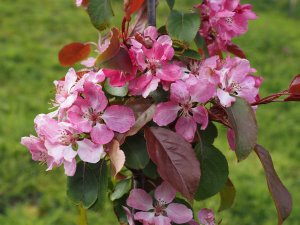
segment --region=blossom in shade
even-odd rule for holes
[[[216,54],[220,51],[226,51],[227,45],[231,44],[232,38],[239,36],[247,32],[248,28],[248,20],[254,20],[258,17],[256,15],[252,10],[252,6],[249,4],[245,4],[241,5],[239,0],[207,0],[195,7],[200,9],[201,13],[202,24],[200,30],[200,35],[204,37],[208,44],[208,48],[211,55]]]
[[[142,40],[138,39],[131,40],[132,46],[130,49],[130,54],[132,57],[135,65],[143,74],[129,82],[129,90],[132,95],[141,95],[146,98],[151,92],[156,90],[159,83],[164,81],[169,82],[173,82],[181,78],[183,75],[182,68],[175,63],[171,63],[171,59],[173,58],[174,54],[174,50],[172,46],[172,41],[170,37],[166,35],[163,35],[159,37],[156,28],[152,27],[148,27],[144,32]]]
[[[207,225],[216,225],[215,221],[215,217],[213,211],[209,209],[205,208],[203,209],[201,209],[198,214],[198,219],[199,217],[200,224]]]
[[[257,71],[251,68],[248,60],[236,57],[232,58],[228,57],[225,60],[220,71],[220,83],[219,88],[217,91],[217,95],[219,99],[221,104],[225,107],[229,107],[235,100],[235,96],[243,98],[250,103],[255,102],[259,92],[259,87],[263,81],[260,77],[256,77],[250,74]]]
[[[134,219],[148,225],[171,225],[171,221],[177,224],[183,224],[188,222],[192,220],[193,216],[193,211],[185,206],[185,205],[177,203],[171,203],[175,198],[176,194],[176,190],[166,182],[164,182],[159,186],[157,187],[154,193],[154,202],[152,197],[146,192],[142,189],[133,189],[130,194],[127,200],[127,205],[130,207],[141,211],[134,213]]]
[[[184,137],[186,140],[191,142],[194,138],[195,133],[197,128],[197,124],[201,124],[201,129],[205,129],[208,124],[208,113],[205,107],[198,102],[197,99],[198,94],[197,89],[193,89],[190,91],[186,83],[182,81],[177,81],[171,85],[171,94],[169,102],[165,102],[158,104],[153,119],[159,126],[165,126],[175,121],[178,116],[180,116],[176,123],[175,128],[177,133]]]
[[[107,144],[113,139],[114,135],[114,131],[116,132],[123,133],[129,130],[133,125],[135,121],[134,114],[130,108],[125,106],[117,105],[108,106],[108,101],[105,95],[100,86],[90,82],[86,82],[84,86],[83,97],[78,98],[74,105],[67,111],[67,117],[70,122],[77,129],[82,132],[88,133],[90,132],[92,141],[97,144]]]

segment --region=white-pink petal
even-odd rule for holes
[[[190,101],[190,94],[187,85],[186,86],[185,82],[179,80],[172,84],[171,83],[170,93],[171,91],[170,97],[171,101],[184,104]]]
[[[206,129],[206,128],[208,125],[209,120],[208,113],[207,109],[203,106],[197,106],[197,107],[192,109],[193,115],[194,120],[199,124],[201,124],[201,128],[202,130]]]
[[[155,217],[155,213],[153,212],[137,212],[136,214],[135,212],[134,219],[143,223],[143,225],[152,225],[153,223],[157,224],[154,221]]]
[[[156,216],[154,219],[154,224],[157,225],[171,225],[171,219],[165,216],[159,215],[161,216]]]
[[[68,176],[74,176],[74,175],[76,171],[76,159],[74,158],[73,160],[69,162],[70,161],[64,161],[63,165],[64,164],[65,175],[66,174]]]
[[[85,140],[79,141],[77,142],[78,146],[78,151],[77,151],[79,156],[82,161],[92,163],[96,163],[100,161],[100,160],[105,154],[104,150],[102,145],[99,145],[95,144],[89,140],[87,139],[83,139]]]
[[[217,95],[220,101],[221,105],[223,105],[225,107],[230,107],[235,100],[236,100],[235,97],[230,96],[230,94],[221,89],[218,89],[217,91]]]

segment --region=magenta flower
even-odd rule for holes
[[[241,97],[245,99],[250,103],[255,102],[257,96],[259,92],[259,87],[263,81],[258,77],[254,77],[251,73],[255,72],[255,69],[252,69],[248,60],[235,57],[233,58],[227,58],[224,63],[222,68],[220,71],[220,76],[221,80],[217,94],[221,104],[225,107],[229,107],[236,99],[232,96],[237,96]]]
[[[103,70],[105,76],[109,78],[110,85],[117,87],[121,87],[127,84],[127,82],[128,82],[134,79],[136,75],[136,71],[132,73],[127,73],[123,71],[118,70],[104,69]]]
[[[171,85],[171,95],[170,99],[171,101],[158,104],[153,120],[155,122],[160,126],[165,126],[173,122],[179,115],[179,118],[176,123],[175,128],[177,133],[184,137],[187,141],[191,142],[194,138],[195,132],[197,128],[197,123],[201,125],[201,129],[205,129],[208,124],[208,113],[205,107],[199,104],[197,100],[198,98],[198,94],[197,89],[189,90],[187,85],[182,81],[178,81]]]
[[[91,140],[97,144],[107,144],[113,139],[114,135],[114,131],[116,132],[123,133],[129,130],[133,126],[135,119],[133,112],[130,108],[125,106],[115,105],[107,107],[108,103],[107,99],[105,95],[100,86],[89,82],[84,85],[83,97],[78,98],[76,102],[67,112],[67,118],[79,131],[87,133],[91,133]]]
[[[231,44],[232,38],[243,34],[247,32],[248,28],[248,20],[253,20],[257,18],[256,14],[252,10],[251,5],[247,4],[241,5],[239,0],[206,0],[202,4],[195,6],[201,10],[202,18],[202,24],[200,30],[200,34],[205,38],[209,45],[208,46],[211,55],[217,54],[221,50],[226,51],[227,45]]]
[[[146,225],[171,225],[171,221],[177,224],[183,224],[188,222],[193,219],[193,214],[192,210],[186,207],[185,205],[177,203],[171,203],[175,198],[176,194],[176,190],[171,187],[167,182],[163,182],[160,186],[157,187],[154,193],[155,200],[153,201],[152,197],[146,192],[142,189],[133,189],[130,194],[127,200],[127,205],[131,207],[141,211],[134,213],[134,219],[141,222]]]
[[[132,95],[141,95],[145,98],[153,91],[157,90],[158,84],[162,81],[172,82],[181,78],[183,74],[181,67],[175,64],[171,64],[170,62],[174,55],[174,50],[172,46],[172,41],[170,37],[166,35],[163,35],[159,37],[156,28],[152,27],[148,27],[144,32],[142,43],[135,39],[131,40],[132,44],[130,51],[134,59],[135,63],[138,68],[142,73],[142,75],[133,80],[129,84],[129,90]]]

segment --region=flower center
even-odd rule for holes
[[[156,202],[154,206],[154,211],[156,216],[158,216],[162,215],[166,216],[166,212],[165,211],[166,207],[166,203],[163,201],[160,200]]]
[[[71,144],[75,143],[76,139],[76,137],[71,133],[65,130],[61,131],[60,141],[62,145],[66,145],[67,146]]]

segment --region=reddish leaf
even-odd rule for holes
[[[300,101],[300,95],[291,95],[285,99],[283,100],[286,101]]]
[[[96,64],[100,64],[107,61],[112,58],[118,53],[120,49],[119,32],[117,28],[113,28],[111,29],[110,38],[110,42],[107,48],[97,57]]]
[[[128,21],[129,19],[130,21],[130,16],[134,13],[141,7],[144,2],[144,0],[124,0],[124,7],[125,15]]]
[[[291,83],[289,89],[289,93],[291,93],[296,95],[300,95],[300,74],[296,76]]]
[[[228,52],[229,52],[241,58],[246,58],[246,56],[242,49],[238,46],[234,44],[229,44],[231,45],[227,45],[227,48]]]
[[[59,52],[59,56],[58,54],[60,64],[63,66],[71,66],[78,62],[82,61],[83,60],[89,56],[91,49],[89,44],[83,43],[75,42],[64,46]]]
[[[292,210],[292,199],[290,194],[286,188],[283,184],[275,171],[271,156],[270,155],[267,150],[265,150],[262,146],[258,145],[257,144],[255,150],[262,164],[265,171],[266,178],[268,185],[269,190],[271,194],[277,210],[278,216],[278,225],[282,225],[286,218],[287,219],[290,214]]]
[[[151,159],[157,166],[158,172],[163,179],[168,182],[178,191],[185,197],[190,200],[193,199],[200,181],[200,164],[196,157],[195,153],[190,143],[186,142],[181,136],[170,130],[163,128],[155,127],[145,128],[145,136],[147,144],[147,148],[149,155]]]
[[[140,9],[138,11],[133,23],[132,24],[129,29],[129,37],[133,36],[137,33],[143,33],[143,32],[147,25],[147,7],[145,2]]]
[[[120,172],[123,167],[125,163],[125,156],[124,152],[120,149],[120,145],[118,141],[116,140],[112,140],[112,141],[108,146],[109,150],[108,154],[110,158],[111,164],[112,175],[115,176]]]
[[[226,109],[228,116],[229,122],[231,126],[234,131],[235,137],[235,152],[239,161],[246,159],[252,151],[256,144],[257,138],[257,124],[255,115],[253,110],[247,101],[241,98],[236,97],[236,100],[232,106]]]

